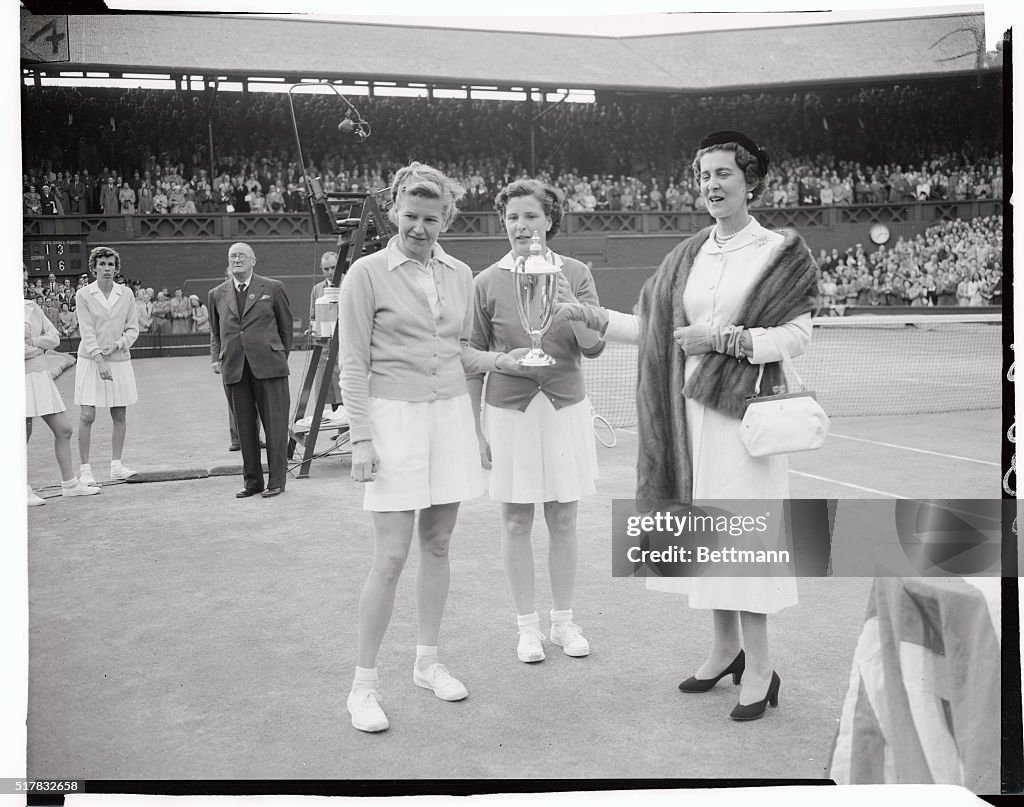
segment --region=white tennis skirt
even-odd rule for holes
[[[371,436],[379,461],[375,481],[365,483],[364,510],[379,512],[420,510],[434,505],[465,501],[480,496],[485,489],[476,432],[469,395],[465,394],[453,398],[426,402],[410,402],[370,397],[368,411]]]
[[[573,502],[596,492],[595,481],[599,476],[591,403],[588,398],[557,410],[545,394],[537,393],[525,411],[499,408],[485,403],[483,430],[491,448],[492,462],[488,495],[497,501],[511,503]]]
[[[127,406],[137,402],[138,398],[134,372],[130,361],[116,361],[108,362],[113,377],[112,381],[106,381],[100,377],[97,363],[92,358],[77,356],[74,399],[75,404],[107,408]]]
[[[26,417],[40,416],[63,412],[66,408],[59,391],[47,371],[37,371],[25,374],[26,398]]]

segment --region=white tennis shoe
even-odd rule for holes
[[[351,691],[347,699],[347,709],[350,713],[352,726],[361,731],[372,733],[387,730],[389,726],[389,721],[380,705],[381,698],[378,690],[369,688],[359,688]]]
[[[62,488],[61,492],[63,497],[74,497],[95,495],[101,493],[101,488],[91,486],[84,484],[80,478],[74,485],[69,487],[62,484]]]
[[[517,649],[517,655],[519,660],[525,663],[533,663],[545,660],[543,645],[544,634],[536,624],[523,626],[519,630],[519,639]]]
[[[424,688],[431,689],[438,698],[447,701],[458,701],[466,698],[469,694],[467,688],[457,679],[453,676],[443,664],[435,663],[422,673],[418,666],[414,666],[413,679],[416,685]]]
[[[565,622],[552,622],[549,637],[552,643],[562,647],[565,654],[574,657],[583,657],[589,655],[590,649],[588,641],[583,637],[580,627],[571,621]]]

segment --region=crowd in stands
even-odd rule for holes
[[[556,103],[537,121],[535,174],[564,188],[570,210],[693,210],[701,205],[688,164],[695,144],[708,130],[726,127],[755,132],[774,158],[768,187],[759,204],[773,207],[894,202],[919,199],[999,198],[1002,194],[1002,80],[990,74],[979,84],[974,78],[946,82],[678,98],[599,96],[596,104]],[[301,190],[302,171],[295,152],[288,101],[281,93],[217,93],[211,105],[199,92],[26,86],[23,102],[24,206],[27,215],[305,211]],[[383,188],[396,169],[415,157],[460,178],[469,191],[464,210],[491,210],[497,189],[530,170],[530,117],[541,108],[524,102],[381,97],[353,98],[373,129],[366,142],[339,134],[340,101],[332,95],[296,96],[296,119],[308,168],[323,179],[328,190]],[[208,122],[213,127],[214,159],[209,154]]]
[[[946,221],[932,226],[912,239],[899,238],[889,247],[881,245],[868,253],[861,243],[842,252],[837,249],[820,251],[817,260],[821,274],[819,289],[822,314],[842,314],[845,307],[901,305],[918,306],[967,306],[1000,305],[1002,301],[1002,275],[1003,219],[1001,214],[967,220]]]
[[[560,103],[549,108],[520,102],[381,97],[352,98],[373,129],[365,142],[340,134],[336,124],[345,111],[333,94],[296,96],[296,121],[309,174],[321,177],[326,191],[388,188],[395,171],[413,157],[433,164],[468,188],[462,210],[491,211],[497,190],[530,170],[530,116],[546,108],[536,127],[536,169],[532,174],[563,188],[568,211],[700,211],[703,205],[688,164],[695,144],[709,129],[736,128],[754,132],[773,156],[766,189],[751,207],[821,206],[1003,198],[1002,83],[998,74],[939,82],[671,98],[655,96],[599,96],[594,104]],[[295,150],[287,97],[270,93],[218,93],[211,100],[199,92],[26,86],[23,99],[24,211],[26,215],[196,214],[230,212],[306,212],[302,169]],[[960,305],[992,295],[1002,267],[988,266],[991,255],[971,266],[950,233],[929,231],[927,237],[874,252],[826,257],[838,304],[883,304],[893,300],[938,304],[940,286],[953,274],[979,290],[955,295]],[[162,307],[171,301],[154,295],[148,305]],[[213,129],[214,155],[210,161],[208,123]],[[935,251],[931,265],[918,259],[925,251]],[[924,289],[911,295],[915,278]],[[863,290],[865,267],[872,282]]]
[[[117,283],[127,286],[135,296],[139,321],[140,333],[167,334],[209,333],[209,313],[206,304],[196,295],[184,296],[180,287],[171,293],[166,287],[158,290],[143,287],[142,281],[118,275],[115,279]],[[31,280],[26,270],[23,274],[23,296],[36,302],[63,337],[74,338],[79,336],[76,313],[76,293],[90,282],[88,274],[82,274],[74,281],[69,276],[59,279],[53,274]]]

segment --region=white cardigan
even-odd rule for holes
[[[105,357],[107,361],[126,361],[130,359],[129,347],[137,340],[139,333],[138,314],[134,296],[125,286],[115,283],[109,298],[105,301],[97,283],[93,282],[76,292],[76,311],[81,339],[78,351],[79,357],[94,359],[100,355],[102,348],[113,345],[117,350]]]
[[[29,338],[25,343],[24,355],[25,361],[25,373],[40,372],[48,372],[49,366],[45,354],[46,350],[56,348],[60,342],[60,335],[56,328],[34,301],[25,300],[24,309],[25,333]]]

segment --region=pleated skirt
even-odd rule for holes
[[[33,417],[63,412],[66,408],[61,395],[48,372],[44,371],[37,371],[25,374],[26,398],[26,417]]]
[[[113,377],[111,381],[104,380],[100,376],[97,363],[89,357],[78,356],[76,368],[74,402],[79,405],[85,405],[105,408],[127,406],[136,403],[138,399],[135,376],[130,360],[109,362]]]
[[[591,403],[588,398],[557,410],[545,394],[537,393],[525,411],[500,408],[485,403],[483,415],[483,429],[491,449],[492,463],[488,493],[495,501],[513,503],[573,502],[596,493],[595,481],[599,476]]]

